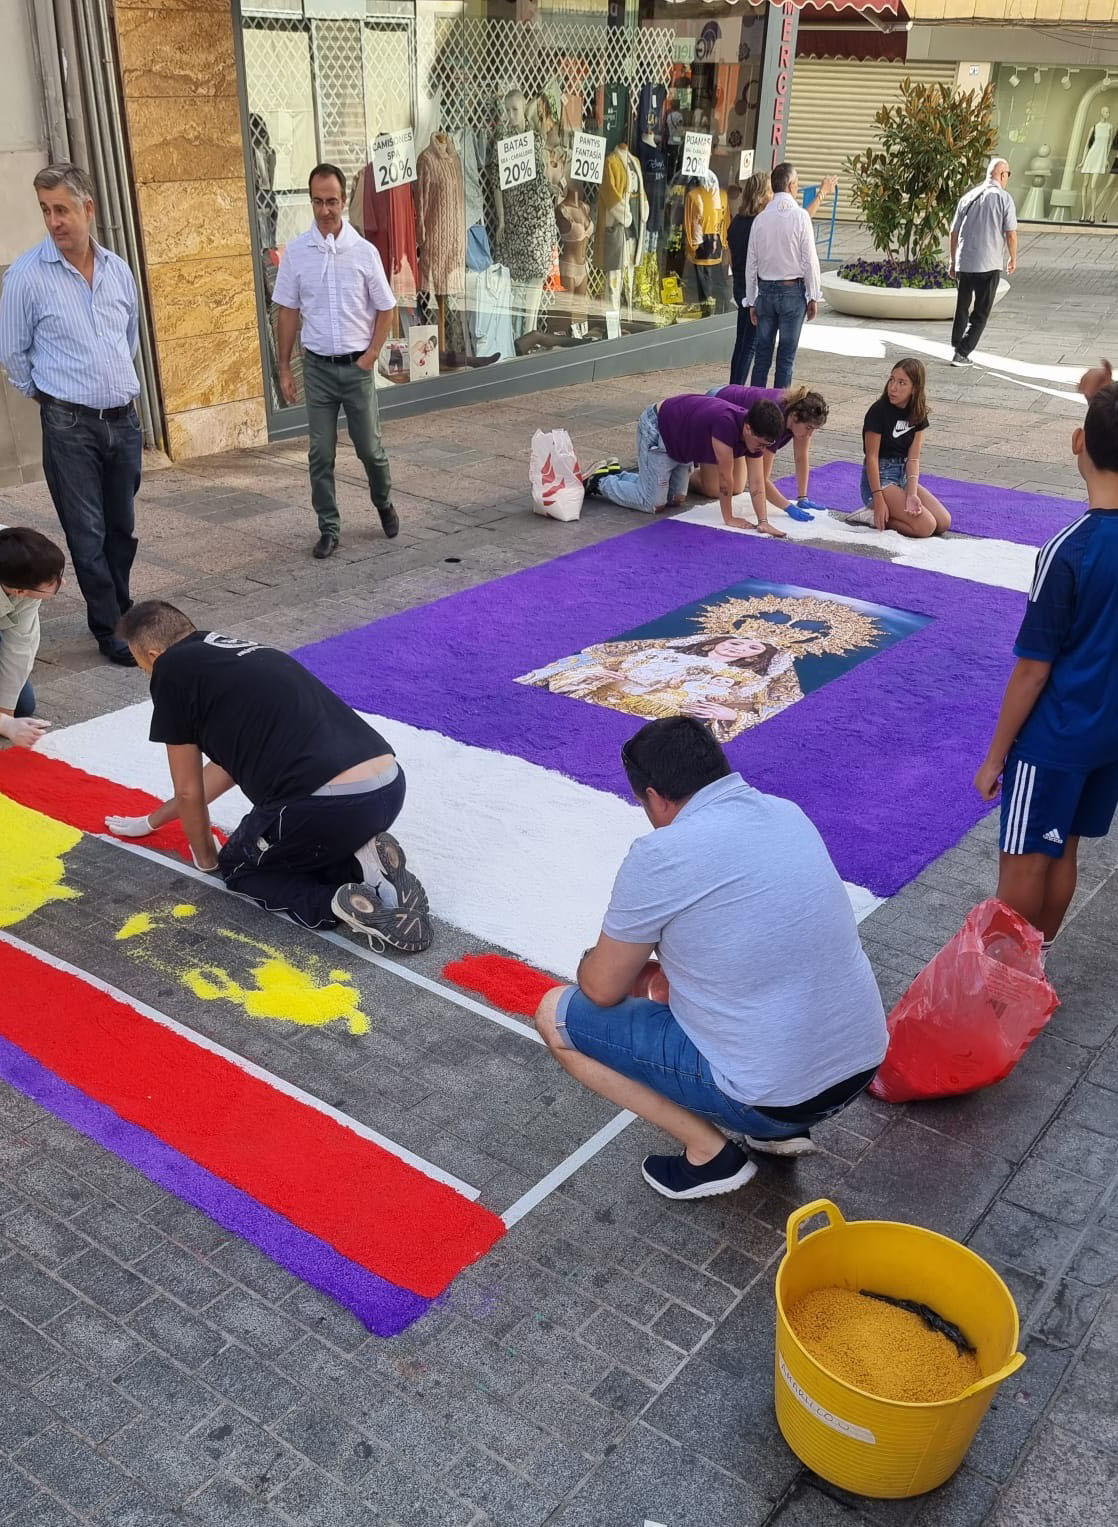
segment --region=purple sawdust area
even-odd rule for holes
[[[921,472],[920,480],[951,512],[953,529],[964,534],[1039,547],[1085,511],[1086,503],[936,476]],[[831,508],[850,513],[862,507],[860,488],[861,465],[833,461],[811,472],[811,497]],[[789,476],[777,484],[786,496],[796,497],[795,479]]]
[[[273,1261],[351,1311],[374,1335],[385,1337],[397,1335],[428,1311],[432,1301],[396,1286],[360,1266],[156,1138],[66,1082],[6,1038],[0,1037],[0,1078],[53,1114],[137,1169],[143,1176],[195,1207],[229,1231],[256,1245]]]
[[[1024,594],[941,575],[781,542],[734,536],[670,519],[304,648],[296,656],[355,708],[525,760],[626,799],[630,798],[618,751],[641,723],[630,715],[515,682],[530,670],[612,638],[748,578],[836,594],[927,615],[930,623],[728,744],[730,761],[754,786],[795,800],[816,823],[843,877],[882,896],[892,895],[992,809],[973,791],[972,777],[985,752],[1012,662],[1012,645],[1024,607]]]

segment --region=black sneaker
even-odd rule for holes
[[[770,1155],[784,1157],[794,1157],[816,1153],[818,1149],[807,1129],[789,1137],[766,1139],[744,1136],[746,1142],[752,1150]]]
[[[971,367],[974,363],[969,356],[957,351],[953,354],[950,364],[954,367]]]
[[[377,510],[385,537],[389,539],[395,538],[399,532],[400,524],[398,514],[393,505],[389,504],[385,508]]]
[[[675,1156],[648,1156],[642,1166],[642,1174],[646,1182],[656,1191],[666,1197],[682,1200],[725,1194],[744,1186],[755,1176],[757,1168],[742,1149],[728,1140],[717,1156],[704,1166],[695,1166],[688,1162],[685,1152]]]
[[[419,886],[423,904],[388,908],[377,897],[373,887],[359,882],[345,884],[339,888],[332,899],[331,908],[335,916],[351,930],[366,936],[372,948],[382,951],[387,948],[405,954],[418,953],[428,948],[432,940],[432,928],[425,895]]]
[[[313,559],[323,560],[332,556],[338,545],[338,537],[330,532],[323,532],[316,543],[312,550]]]
[[[584,476],[584,489],[586,494],[590,496],[598,496],[600,482],[603,477],[619,473],[621,469],[619,460],[615,458],[610,458],[599,463]]]
[[[137,663],[127,644],[121,638],[106,638],[99,641],[98,645],[100,653],[111,662],[121,667],[136,667]]]

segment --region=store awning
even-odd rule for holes
[[[909,21],[909,14],[902,0],[829,0],[824,4],[813,3],[809,0],[792,0],[801,11],[801,23],[810,20],[826,21],[838,18],[842,12],[843,20],[854,19],[853,13],[862,13],[872,25],[878,17],[902,25]]]
[[[910,21],[904,0],[818,0],[806,0],[800,8],[800,23],[797,36],[797,57],[906,60]]]

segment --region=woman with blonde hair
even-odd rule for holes
[[[770,400],[779,408],[784,419],[784,428],[773,444],[758,452],[748,452],[734,461],[733,494],[763,493],[763,502],[800,521],[812,521],[813,511],[821,511],[825,507],[809,498],[810,446],[814,432],[825,424],[828,417],[828,405],[820,393],[805,386],[775,389],[730,385],[711,392],[739,408],[747,410],[760,399]],[[790,440],[793,444],[795,473],[797,481],[797,498],[794,502],[785,497],[772,481],[774,457]],[[717,492],[717,470],[704,465],[699,467],[690,480],[691,491],[713,497]]]
[[[758,172],[749,177],[742,186],[742,201],[738,211],[730,222],[727,237],[730,254],[734,305],[737,315],[736,341],[730,368],[730,384],[744,385],[747,381],[755,343],[756,329],[752,322],[751,311],[745,302],[746,282],[746,264],[750,234],[754,220],[773,197],[768,172]]]

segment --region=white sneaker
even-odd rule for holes
[[[831,511],[832,516],[847,526],[865,526],[871,528],[875,528],[875,517],[873,507],[868,507],[849,514],[836,511]]]

